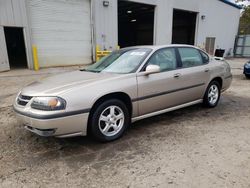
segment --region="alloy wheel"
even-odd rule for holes
[[[113,136],[119,133],[122,128],[123,128],[124,124],[125,117],[124,113],[120,107],[116,106],[110,106],[103,110],[99,118],[99,129],[103,135],[108,136]]]
[[[218,86],[214,84],[215,85],[211,85],[208,92],[208,100],[211,105],[215,105],[217,103],[219,96],[219,91]]]

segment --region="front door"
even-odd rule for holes
[[[7,51],[5,37],[4,30],[2,26],[0,26],[0,72],[3,71],[11,70],[10,69],[9,64]]]
[[[179,79],[178,69],[178,65],[175,50],[174,48],[167,48],[156,51],[148,61],[147,65],[151,64],[160,66],[161,73],[146,75],[142,73],[144,72],[138,73],[137,77],[138,83],[138,97],[137,99],[139,111],[139,115],[143,115],[175,106],[179,104],[178,99],[182,97],[182,93],[178,91],[181,85],[181,79]]]

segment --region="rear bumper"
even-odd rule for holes
[[[231,73],[230,75],[226,76],[228,77],[225,77],[223,81],[222,92],[226,91],[231,85],[233,77]]]
[[[63,115],[59,116],[56,118],[46,118],[46,116],[37,117],[37,116],[33,117],[29,114],[25,114],[17,108],[14,105],[14,110],[16,113],[18,118],[25,128],[30,131],[41,136],[47,136],[64,137],[81,136],[85,136],[87,133],[87,125],[89,113],[82,113],[63,117]]]

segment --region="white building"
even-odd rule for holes
[[[206,49],[210,53],[214,53],[215,49],[220,48],[225,49],[225,55],[232,55],[235,38],[237,34],[240,14],[240,7],[225,0],[0,0],[0,71],[8,70],[11,68],[22,66],[33,69],[32,45],[36,45],[38,49],[38,58],[40,67],[61,66],[69,65],[88,64],[94,61],[95,48],[98,44],[102,49],[109,50],[115,50],[118,45],[122,47],[134,45],[183,43],[196,45]]]

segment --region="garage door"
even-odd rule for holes
[[[30,15],[32,35],[32,43],[38,47],[38,56],[40,67],[59,66],[68,65],[87,64],[91,63],[92,56],[91,37],[91,31],[90,0],[29,0],[30,6]]]

